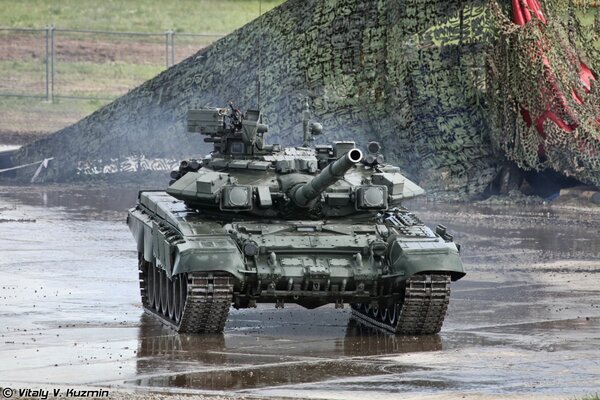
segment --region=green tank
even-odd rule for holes
[[[402,201],[423,194],[423,189],[402,175],[398,167],[385,163],[378,142],[369,142],[365,154],[350,140],[312,146],[313,136],[322,133],[322,125],[310,121],[307,103],[303,121],[304,141],[301,147],[284,148],[276,144],[266,144],[264,138],[268,130],[259,111],[249,109],[244,115],[230,104],[230,108],[208,108],[188,111],[188,131],[207,136],[204,140],[214,145],[214,151],[202,160],[185,160],[171,175],[173,179],[166,191],[141,191],[137,206],[129,211],[127,223],[137,243],[141,300],[146,311],[179,332],[200,333],[222,333],[231,305],[237,308],[256,307],[256,303],[273,303],[281,309],[287,301],[311,309],[331,303],[340,308],[349,303],[356,317],[396,334],[418,335],[439,333],[447,310],[451,283],[465,275],[458,247],[444,226],[438,225],[434,231],[422,223],[418,217],[402,206]]]

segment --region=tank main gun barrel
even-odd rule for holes
[[[359,149],[353,148],[336,161],[330,164],[315,177],[310,181],[300,186],[292,192],[292,199],[295,204],[301,207],[308,205],[308,203],[319,196],[323,191],[336,182],[344,177],[345,173],[362,159],[362,153]]]

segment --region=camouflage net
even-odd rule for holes
[[[498,172],[498,166],[492,153],[488,135],[489,130],[485,115],[485,58],[488,15],[484,1],[452,1],[418,0],[404,3],[392,10],[390,17],[390,30],[388,38],[388,52],[388,83],[390,90],[386,100],[394,127],[382,131],[386,148],[391,148],[396,162],[432,194],[463,198],[483,192]]]
[[[504,155],[524,169],[542,170],[548,168],[591,184],[600,185],[600,90],[598,82],[588,76],[592,87],[587,87],[582,76],[586,74],[586,67],[592,69],[600,67],[599,48],[600,17],[597,9],[589,9],[591,1],[579,1],[575,4],[569,1],[548,0],[542,3],[546,24],[536,17],[521,27],[506,16],[511,14],[511,7],[502,6],[495,2],[490,3],[493,25],[497,33],[497,39],[489,54],[488,88],[489,118],[492,128],[491,136],[493,145]],[[595,13],[595,19],[592,24],[581,24],[581,15]]]

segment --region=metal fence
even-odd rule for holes
[[[61,29],[49,26],[42,29],[0,28],[0,96],[12,96],[41,98],[53,102],[57,99],[80,99],[111,100],[119,96],[165,69],[188,57],[224,35],[209,33],[179,33],[172,30],[160,33],[127,32]]]

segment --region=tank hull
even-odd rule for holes
[[[129,211],[128,224],[136,240],[139,256],[140,286],[142,301],[146,310],[179,332],[222,332],[230,305],[239,308],[253,307],[260,302],[273,303],[280,308],[290,301],[311,309],[334,302],[338,308],[349,302],[355,314],[373,324],[399,334],[427,334],[439,332],[448,304],[450,282],[463,277],[464,271],[456,245],[442,236],[433,232],[417,220],[398,215],[402,227],[389,236],[385,224],[366,216],[326,221],[263,220],[258,218],[233,215],[230,220],[192,209],[164,192],[141,192],[137,207]]]

